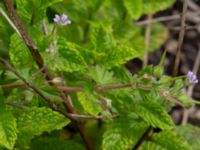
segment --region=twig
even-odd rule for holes
[[[125,84],[111,85],[97,87],[93,90],[96,92],[103,91],[105,90],[114,89],[126,88],[135,87],[135,84],[133,83],[127,83],[129,84]]]
[[[198,29],[198,28],[200,25],[200,24],[195,24],[197,25],[190,26],[186,25],[188,26],[185,26],[185,30],[191,30]],[[176,27],[168,27],[169,30],[180,31],[181,29],[181,27],[177,26],[178,27],[174,26]]]
[[[21,75],[18,71],[17,73],[17,70],[10,65],[7,61],[0,57],[0,63],[15,74],[21,81],[23,81],[26,86],[30,88],[40,96],[49,104],[52,109],[56,110],[56,108],[55,103],[54,105],[50,98],[45,95],[38,89],[32,84],[28,81],[22,76]]]
[[[169,16],[158,17],[151,20],[146,20],[140,21],[135,23],[135,25],[140,26],[147,25],[149,23],[153,23],[151,24],[159,22],[165,22],[173,20],[176,20],[181,18],[180,14],[178,14]],[[187,15],[187,19],[190,20],[192,19],[193,21],[195,20],[191,18],[194,16],[198,16],[200,13],[200,11],[195,12],[193,13],[194,12],[189,12]]]
[[[197,74],[198,70],[200,67],[200,45],[199,43],[197,58],[196,56],[194,67],[193,65],[193,70],[192,70],[194,74]],[[184,109],[183,113],[182,122],[180,122],[184,125],[188,122],[189,114],[194,108],[194,106],[193,106],[189,109],[190,110]],[[187,91],[187,95],[191,97],[192,97],[194,86],[195,85],[191,85],[188,89]]]
[[[26,87],[25,86],[25,84],[21,83],[23,84],[10,84],[4,85],[0,85],[0,89],[1,88],[5,90],[10,90],[16,88]]]
[[[179,19],[180,18],[180,14],[176,14],[178,15],[167,16],[155,18],[151,20],[147,20],[149,19],[142,21],[141,21],[134,23],[138,26],[146,25],[146,24],[159,22],[163,22],[173,20]]]
[[[80,87],[76,87],[62,86],[57,86],[56,85],[55,90],[65,92],[79,92],[84,91],[84,89]]]
[[[11,105],[9,106],[15,107],[21,109],[23,109],[28,108],[26,106],[15,103],[11,102],[5,102],[6,105]]]
[[[150,40],[151,30],[151,22],[150,22],[152,19],[152,15],[148,15],[148,18],[149,22],[146,27],[145,32],[145,38],[144,36],[145,40],[144,38],[145,46],[145,51],[143,63],[143,67],[146,67],[148,63],[148,53]]]
[[[181,23],[181,30],[179,34],[178,46],[177,48],[175,62],[173,72],[173,76],[176,76],[178,72],[178,68],[180,63],[180,58],[182,45],[184,37],[185,31],[185,22],[187,13],[188,1],[190,0],[184,0],[183,8],[182,12]]]
[[[105,117],[103,116],[95,116],[85,115],[73,114],[69,113],[67,114],[74,118],[85,119],[97,120],[101,120]],[[120,116],[114,115],[110,117],[112,117],[112,119],[115,119],[119,117]]]
[[[9,0],[3,0],[3,1],[6,6],[10,16],[14,24],[19,32],[21,36],[24,41],[24,42],[29,49],[30,53],[31,53],[33,58],[36,62],[38,66],[40,69],[44,68],[44,62],[41,55],[40,54],[38,49],[29,36],[28,33],[19,17],[18,16],[15,10],[12,5],[11,1]],[[51,80],[51,77],[49,73],[48,72],[47,68],[43,69],[42,72],[47,76],[45,77],[49,80]]]
[[[18,35],[21,36],[18,30],[15,25],[14,25],[10,19],[1,7],[0,8],[0,13],[8,22]]]
[[[42,71],[45,75],[47,81],[53,80],[52,79],[52,78],[48,71],[47,67],[44,66],[44,62],[42,57],[40,54],[38,49],[29,36],[28,33],[25,28],[22,22],[18,16],[10,0],[3,0],[3,2],[7,8],[7,9],[12,20],[16,27],[19,31],[23,39],[25,44],[26,44],[29,49],[30,53],[31,53],[33,58],[40,69],[42,69]],[[91,143],[85,130],[84,125],[80,124],[77,122],[75,122],[78,127],[82,138],[88,150],[92,150],[93,149]],[[66,109],[67,107],[68,112],[72,113],[76,113],[76,111],[72,104],[71,105],[70,99],[64,94],[66,93],[61,93],[62,96],[61,97],[63,98]],[[52,83],[48,83],[52,85],[54,84]]]

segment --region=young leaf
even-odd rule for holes
[[[112,68],[116,66],[119,66],[126,63],[128,61],[135,58],[139,57],[139,51],[137,51],[132,48],[128,47],[124,45],[119,45],[115,47],[113,47],[109,50],[104,58],[103,60],[102,58],[102,66],[103,64],[108,68]]]
[[[79,92],[78,94],[77,92],[78,100],[82,106],[85,112],[95,116],[99,114],[102,110],[101,106],[100,108],[100,103],[98,99],[93,94],[89,93],[83,93]]]
[[[97,84],[98,85],[104,85],[113,83],[114,79],[115,80],[113,76],[113,72],[107,70],[105,67],[101,66],[96,66],[90,69],[89,70],[88,76],[92,78]]]
[[[4,110],[1,110],[0,113],[0,146],[4,147],[10,150],[12,150],[14,145],[15,145],[15,142],[17,138],[17,127],[16,120],[12,114],[10,114],[12,113]]]
[[[82,56],[80,52],[82,50],[79,46],[74,43],[67,42],[66,39],[62,38],[59,38],[58,43],[58,53],[55,49],[55,54],[51,55],[47,55],[46,52],[44,55],[46,59],[48,64],[49,64],[50,68],[51,69],[55,71],[63,71],[68,72],[81,71],[87,68],[87,65]]]
[[[143,10],[142,6],[143,2],[143,0],[124,0],[124,4],[127,10],[127,11],[131,17],[131,18],[136,19],[138,19],[141,15]]]
[[[91,51],[95,51],[97,53],[94,53],[94,60],[95,64],[99,64],[104,65],[108,68],[112,68],[116,66],[118,66],[125,63],[129,60],[130,60],[139,56],[139,52],[131,48],[124,45],[117,45],[112,34],[112,27],[113,26],[109,25],[104,26],[99,24],[94,24],[91,32],[90,39],[92,42],[90,49]]]
[[[166,1],[160,0],[133,0],[135,1],[129,0],[124,0],[124,4],[126,8],[128,13],[131,17],[132,18],[136,20],[140,17],[145,14],[155,13],[156,12],[164,9],[170,6],[174,1],[175,0],[164,0]]]
[[[48,108],[42,107],[34,107],[27,109],[17,120],[17,124],[19,131],[19,137],[17,143],[18,145],[23,146],[27,146],[32,138],[37,135],[41,135],[44,132],[52,132],[50,131],[61,129],[68,124],[69,124],[70,120],[66,118],[62,115]]]

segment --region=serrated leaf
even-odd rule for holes
[[[14,145],[15,145],[15,142],[17,138],[17,127],[16,120],[12,114],[10,113],[12,112],[4,111],[0,111],[0,146],[4,147],[10,150],[12,150]]]
[[[159,105],[153,102],[145,102],[142,104],[138,105],[133,109],[135,110],[134,112],[138,115],[145,121],[151,125],[151,126],[161,128],[159,129],[167,130],[171,129],[175,126],[174,125],[171,118],[165,110]]]
[[[17,143],[18,145],[23,146],[27,146],[32,138],[35,136],[41,135],[44,132],[50,132],[54,130],[58,130],[61,129],[68,124],[69,124],[70,120],[66,118],[62,115],[57,112],[53,111],[49,108],[43,107],[34,107],[27,109],[17,120],[17,124],[19,131],[19,137]]]
[[[97,64],[105,65],[107,68],[111,68],[115,66],[118,66],[125,63],[129,60],[130,60],[139,56],[139,52],[131,48],[124,45],[117,45],[112,34],[112,26],[109,24],[105,26],[104,26],[100,24],[95,24],[92,29],[93,29],[91,33],[91,44],[92,42],[90,49],[91,51],[95,51],[94,56],[94,63]]]
[[[198,150],[200,146],[200,140],[199,142],[200,136],[200,128],[196,126],[189,124],[185,125],[177,126],[176,130],[178,134],[184,138],[190,145],[192,149],[193,150]]]
[[[80,51],[84,50],[74,43],[67,42],[66,39],[62,38],[59,38],[58,43],[58,52],[55,52],[57,53],[52,55],[44,54],[44,56],[48,62],[50,69],[54,71],[63,71],[67,72],[82,71],[87,68],[87,65],[82,56],[80,52]]]
[[[63,139],[56,137],[43,137],[36,139],[31,143],[31,148],[29,149],[34,150],[85,150],[84,146],[74,141],[70,140]]]
[[[11,41],[9,47],[10,47],[9,50],[10,59],[13,65],[18,69],[23,69],[28,68],[33,65],[33,61],[34,62],[28,49],[21,38],[16,33],[12,35],[10,41]]]
[[[115,44],[114,40],[112,36],[112,25],[110,24],[104,25],[97,23],[92,22],[91,25],[92,26],[90,36],[90,40],[92,44],[92,46],[91,50],[95,50],[96,52],[103,53],[107,52],[107,50],[111,48]]]
[[[154,133],[152,137],[152,141],[159,145],[168,150],[191,150],[191,146],[188,144],[186,140],[185,140],[174,132],[175,131],[163,131],[159,133]]]
[[[93,95],[90,93],[83,93],[79,92],[78,94],[77,92],[78,100],[82,106],[85,112],[95,116],[99,114],[102,110],[101,106],[100,108],[100,103],[98,99]]]
[[[104,134],[103,136],[102,147],[103,150],[122,150],[131,149],[137,142],[139,138],[140,137],[141,137],[143,133],[145,133],[148,127],[148,125],[143,122],[139,122],[133,119],[134,118],[130,118],[123,116],[125,117],[115,121],[114,121]]]
[[[103,64],[108,68],[112,68],[112,67],[121,65],[126,63],[126,62],[139,56],[139,52],[135,50],[134,49],[123,45],[118,45],[120,46],[114,47],[108,51],[106,55],[102,61],[102,66]]]
[[[92,68],[89,69],[89,71],[88,76],[92,78],[97,84],[98,85],[104,85],[113,83],[114,79],[115,80],[113,76],[114,75],[113,72],[107,70],[105,67],[101,66],[97,65],[99,66],[96,66]]]

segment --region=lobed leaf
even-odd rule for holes
[[[95,116],[99,114],[102,110],[101,106],[100,108],[100,103],[99,101],[93,94],[89,93],[83,93],[79,92],[78,94],[77,92],[78,100],[82,106],[85,112]]]

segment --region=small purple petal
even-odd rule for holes
[[[67,20],[68,16],[64,14],[62,14],[61,17],[62,20]]]
[[[56,14],[54,18],[53,17],[54,22],[58,23],[60,20],[60,16]]]
[[[57,23],[61,25],[61,26],[65,26],[66,25],[71,24],[71,22],[72,21],[68,20],[68,16],[65,14],[63,14],[60,16],[56,14],[54,19],[53,19],[55,23]]]
[[[190,82],[190,84],[194,84],[198,83],[197,76],[191,71],[190,71],[187,73],[187,77]]]

